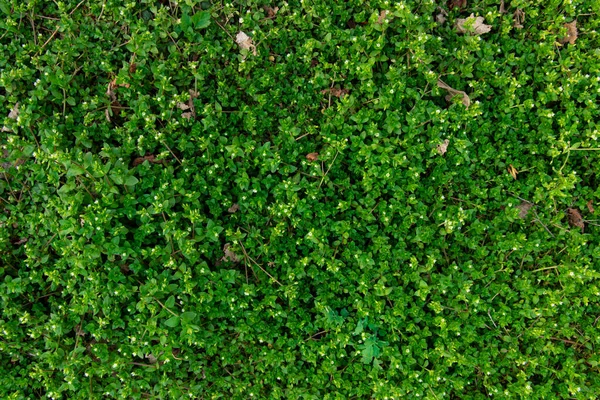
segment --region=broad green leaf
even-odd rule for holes
[[[175,327],[179,325],[180,321],[180,317],[178,316],[174,316],[165,321],[165,324],[170,327]]]

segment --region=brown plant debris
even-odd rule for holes
[[[583,218],[581,214],[578,209],[572,208],[568,208],[567,210],[568,220],[569,224],[573,227],[577,227],[581,229],[582,233],[584,231],[585,225]]]
[[[252,51],[252,53],[255,57],[257,54],[256,47],[253,43],[252,38],[242,31],[240,31],[236,36],[236,42],[242,50],[245,50]]]
[[[513,17],[514,21],[512,26],[518,29],[522,29],[524,26],[523,27],[523,23],[525,20],[525,14],[522,9],[518,9],[514,12]]]
[[[523,219],[528,215],[529,211],[533,206],[533,204],[529,202],[525,201],[522,201],[521,204],[518,205],[517,208],[519,211],[519,218]]]
[[[141,164],[146,161],[150,163],[158,164],[162,164],[165,162],[162,160],[157,160],[153,154],[152,154],[141,157],[139,157],[135,158],[132,164],[133,166],[137,166]]]
[[[8,115],[8,118],[11,119],[16,120],[18,117],[20,112],[19,111],[19,103],[17,102],[13,108],[11,110]],[[1,130],[1,132],[11,132],[11,129],[5,126],[3,126]]]
[[[467,0],[449,0],[447,3],[448,6],[450,10],[454,9],[455,8],[463,9],[466,8],[467,4]]]
[[[509,167],[508,165],[507,170],[512,177],[516,180],[517,178],[518,172],[514,166],[511,165],[513,164],[509,164]]]
[[[319,154],[317,152],[307,153],[306,157],[308,161],[313,162],[318,160],[318,156]]]
[[[236,212],[240,209],[239,205],[236,203],[229,207],[227,211],[232,214]]]
[[[593,201],[591,200],[589,200],[586,205],[588,209],[591,214],[594,214],[595,210],[593,205]]]
[[[384,23],[389,12],[388,10],[382,10],[379,15],[378,18],[377,23],[380,25]]]
[[[480,16],[475,17],[472,13],[468,18],[464,19],[457,19],[456,26],[457,31],[462,34],[479,35],[490,32],[492,26],[490,25],[484,24],[484,18]],[[472,23],[472,29],[466,29],[465,24],[470,25],[468,24]]]
[[[437,147],[436,148],[439,155],[444,155],[447,151],[447,150],[449,143],[449,139],[445,139],[441,144],[437,145]]]
[[[505,8],[505,4],[504,0],[501,0],[499,8],[499,13],[502,14],[507,13],[506,9]]]
[[[228,243],[226,243],[223,248],[224,254],[224,256],[220,259],[221,261],[230,262],[236,263],[240,261],[239,257],[231,250],[230,251],[231,245]]]
[[[275,7],[273,8],[269,6],[265,6],[262,8],[266,11],[268,19],[269,18],[274,18],[279,10],[279,7]]]
[[[468,95],[463,91],[457,90],[451,87],[441,80],[439,78],[437,84],[440,88],[447,90],[450,94],[446,96],[446,101],[450,101],[457,95],[458,95],[462,96],[462,100],[463,106],[464,104],[466,108],[469,108],[470,104],[470,99]]]
[[[575,20],[570,23],[568,23],[564,24],[564,26],[567,30],[567,36],[564,37],[559,40],[561,44],[564,44],[569,43],[572,45],[574,44],[578,37],[578,31],[576,25],[577,21]]]
[[[332,96],[340,98],[348,94],[349,92],[350,91],[346,89],[334,88],[329,88],[321,91],[322,94],[331,94]]]
[[[445,23],[447,19],[448,13],[446,10],[440,7],[437,8],[438,14],[436,14],[436,22],[441,25]]]

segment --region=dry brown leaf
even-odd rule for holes
[[[242,31],[240,31],[236,36],[236,42],[240,47],[241,49],[246,50],[252,50],[253,55],[257,56],[256,47],[253,43],[252,38]]]
[[[313,162],[318,160],[318,155],[320,155],[316,152],[313,152],[308,154],[307,153],[306,157],[308,161]]]
[[[506,8],[505,10],[505,5],[504,0],[501,0],[499,8],[499,13],[502,14],[507,13]]]
[[[223,248],[224,254],[224,255],[221,259],[221,261],[230,262],[236,263],[240,261],[239,257],[232,251],[230,250],[231,246],[229,243],[226,243]]]
[[[592,200],[589,200],[586,205],[588,209],[591,214],[594,214],[595,210],[593,206],[593,204]]]
[[[476,35],[480,35],[491,31],[492,26],[490,25],[484,24],[484,18],[480,16],[475,17],[472,13],[468,18],[464,19],[457,19],[456,26],[458,32],[464,34]],[[472,23],[472,30],[464,27],[465,23]]]
[[[455,8],[459,8],[461,9],[466,7],[467,5],[467,0],[449,0],[447,3],[447,4],[450,9],[451,10]]]
[[[583,233],[585,226],[585,225],[584,221],[579,210],[578,210],[574,208],[568,208],[567,211],[568,217],[568,221],[571,226],[580,228]]]
[[[274,18],[279,10],[279,7],[275,7],[273,8],[268,6],[264,6],[263,8],[267,13],[268,18]]]
[[[155,364],[157,362],[157,358],[151,353],[149,355],[148,353],[145,357],[148,361],[151,364]]]
[[[240,207],[239,206],[236,202],[235,204],[234,204],[230,207],[228,208],[228,212],[233,214],[234,213],[238,211]]]
[[[568,23],[564,24],[564,26],[567,30],[567,36],[562,38],[559,40],[561,44],[564,44],[569,43],[573,45],[577,39],[578,37],[578,31],[576,25],[577,20],[575,20],[570,23]]]
[[[194,99],[198,97],[199,96],[199,92],[193,89],[191,89],[189,90],[190,98],[193,99]]]
[[[514,22],[513,21],[513,26],[518,29],[522,29],[524,26],[521,24],[524,22],[525,18],[525,14],[522,9],[518,9],[514,12],[513,16]]]
[[[133,166],[137,166],[143,163],[143,162],[147,161],[154,164],[162,164],[165,162],[162,160],[157,160],[153,154],[151,154],[144,156],[135,158],[132,164]]]
[[[437,83],[439,87],[448,91],[450,95],[446,96],[446,100],[450,101],[457,95],[461,95],[462,97],[462,102],[464,106],[468,109],[470,105],[470,99],[466,92],[457,90],[451,87],[441,80],[439,78]]]
[[[19,114],[19,103],[17,102],[13,108],[11,110],[8,115],[8,118],[14,120],[18,118]],[[11,132],[11,129],[5,126],[3,126],[1,130],[1,132]]]
[[[191,108],[190,107],[188,104],[182,102],[178,102],[177,105],[178,108],[184,111],[185,111]]]
[[[528,215],[529,211],[533,206],[533,204],[529,202],[523,200],[521,204],[517,206],[517,209],[519,209],[519,218],[523,219]]]
[[[440,7],[437,8],[438,13],[436,16],[436,22],[440,24],[441,25],[445,23],[447,19],[448,13],[446,10]]]
[[[189,119],[193,117],[193,113],[191,112],[186,112],[181,114],[182,118],[187,119]]]
[[[384,23],[387,16],[389,12],[390,11],[384,10],[382,10],[379,15],[378,18],[377,23],[380,24],[380,25]]]
[[[344,96],[348,94],[349,92],[350,91],[346,89],[334,88],[329,88],[321,91],[322,94],[331,94],[331,95],[339,98]]]
[[[516,180],[517,178],[518,172],[514,166],[511,165],[513,164],[509,164],[509,167],[508,165],[507,170],[512,177]]]
[[[441,144],[437,145],[437,150],[438,154],[443,155],[447,152],[447,150],[449,143],[449,139],[445,139]]]

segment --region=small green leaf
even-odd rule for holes
[[[196,318],[197,314],[194,312],[183,312],[185,313],[181,314],[181,319],[183,323],[187,323],[186,324],[191,322]]]
[[[203,12],[198,12],[193,15],[192,20],[196,29],[202,29],[208,27],[210,24],[210,13],[207,11],[201,11]]]
[[[165,324],[170,327],[175,327],[179,325],[180,320],[179,316],[174,316],[165,321]]]
[[[81,175],[85,173],[85,170],[82,168],[76,165],[71,165],[67,172],[66,176],[69,177]]]
[[[165,303],[165,307],[170,308],[172,308],[174,306],[175,302],[175,298],[174,296],[170,296]]]
[[[125,181],[125,185],[130,186],[132,186],[138,183],[140,181],[134,176],[129,176]]]

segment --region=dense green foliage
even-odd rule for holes
[[[513,0],[502,4],[495,0],[443,3],[423,1],[304,0],[275,3],[253,0],[226,2],[0,0],[0,103],[2,107],[0,212],[0,398],[289,398],[293,399],[404,398],[596,398],[599,392],[600,228],[595,223],[593,206],[600,205],[599,174],[600,22],[598,1]],[[454,24],[472,14],[484,17],[491,30],[478,36],[470,19],[462,35]],[[454,98],[438,85],[438,78],[457,91]],[[576,21],[577,37],[564,24]],[[250,38],[236,43],[240,31]]]

